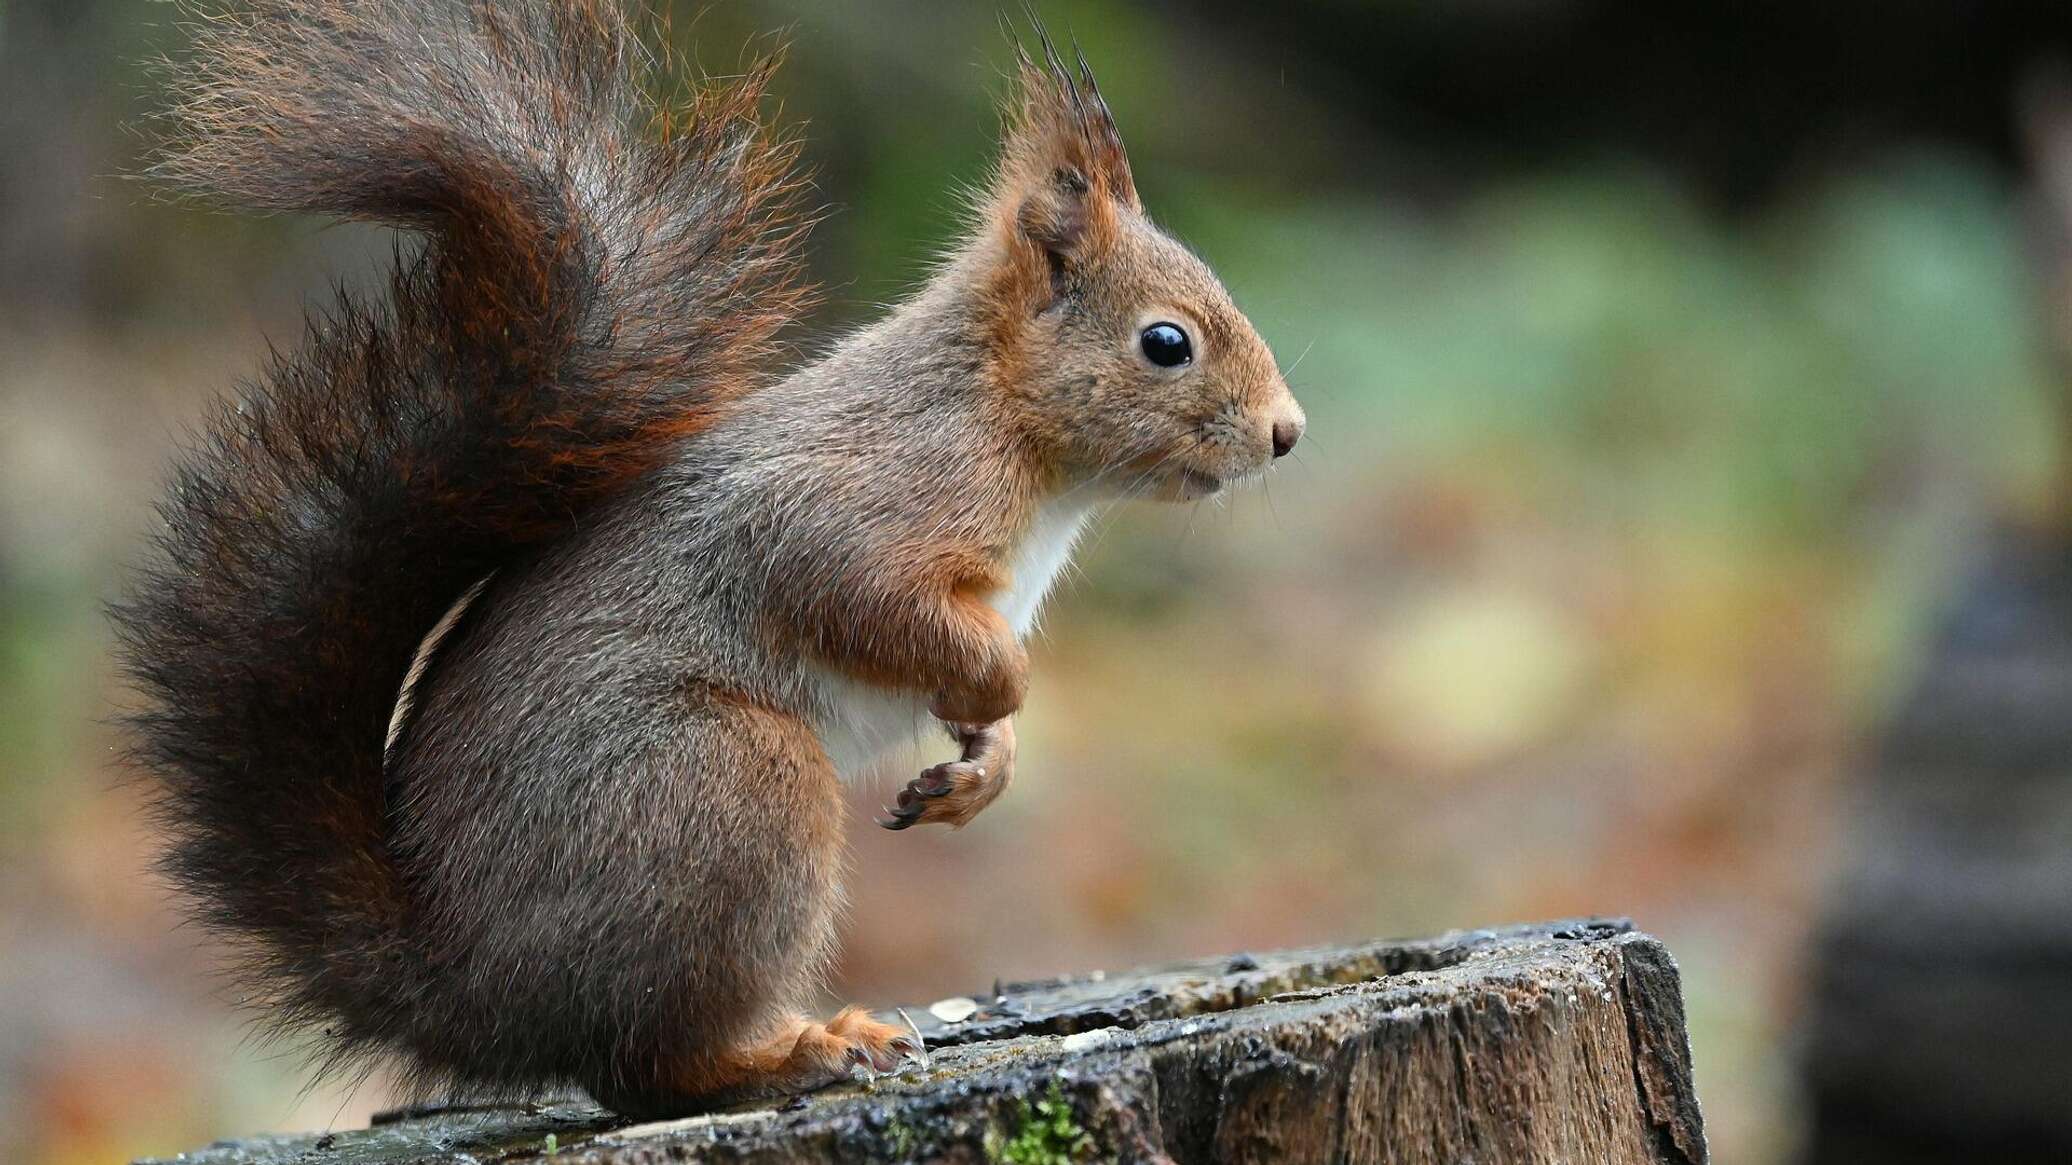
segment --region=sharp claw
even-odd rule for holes
[[[905,825],[910,825],[924,819],[928,807],[916,799],[910,799],[903,796],[894,807],[886,809],[889,816]]]
[[[926,1047],[925,1040],[917,1025],[904,1008],[897,1008],[896,1012],[907,1025],[912,1034],[910,1057],[917,1061],[922,1068],[927,1069],[931,1064],[931,1059]]]
[[[851,1065],[852,1071],[860,1067],[867,1081],[876,1081],[877,1073],[872,1064],[868,1052],[859,1046],[851,1045],[845,1051],[845,1057]]]

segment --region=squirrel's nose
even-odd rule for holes
[[[1299,419],[1276,421],[1272,427],[1273,454],[1275,458],[1283,457],[1293,449],[1304,430],[1304,422]]]

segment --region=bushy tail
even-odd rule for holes
[[[767,66],[668,111],[652,101],[653,59],[609,0],[258,0],[201,18],[192,57],[175,68],[174,142],[154,171],[173,186],[265,209],[324,213],[416,227],[429,237],[422,254],[398,261],[384,300],[342,303],[311,322],[306,342],[220,411],[175,471],[153,562],[115,613],[144,707],[135,717],[141,758],[161,776],[172,845],[166,865],[209,924],[247,942],[251,979],[276,1018],[323,1023],[341,1063],[394,1045],[420,973],[404,941],[411,905],[388,853],[383,764],[386,727],[419,641],[467,587],[522,549],[563,534],[590,507],[650,469],[755,381],[776,334],[801,308],[794,150],[756,120]]]

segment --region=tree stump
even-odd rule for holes
[[[179,1159],[191,1165],[563,1161],[600,1165],[670,1162],[1260,1162],[1697,1163],[1706,1160],[1676,966],[1663,945],[1622,921],[1590,920],[1452,933],[1432,939],[1226,957],[1133,972],[997,985],[960,1021],[957,1007],[910,1008],[931,1044],[931,1063],[792,1100],[744,1105],[689,1119],[628,1126],[581,1102],[506,1108],[424,1108],[380,1115],[370,1130],[225,1142]]]

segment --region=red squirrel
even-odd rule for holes
[[[774,338],[806,305],[797,145],[758,116],[769,67],[665,103],[651,50],[611,0],[252,0],[204,19],[175,77],[174,133],[152,172],[173,188],[255,208],[372,220],[422,233],[374,295],[343,296],[211,421],[175,467],[154,554],[115,613],[139,696],[138,754],[158,776],[170,871],[203,922],[237,942],[251,997],[277,1025],[321,1029],[331,1068],[396,1057],[414,1088],[512,1096],[573,1084],[628,1115],[684,1112],[731,1098],[799,1092],[918,1053],[913,1036],[854,1007],[825,1022],[801,1014],[834,954],[844,848],[839,780],[934,719],[949,727],[962,754],[907,783],[882,825],[965,824],[1008,785],[1029,667],[1021,640],[1089,515],[1117,498],[1202,499],[1258,475],[1296,443],[1305,421],[1271,353],[1204,263],[1145,216],[1116,125],[1083,58],[1069,65],[1048,38],[1019,58],[997,163],[960,237],[915,295],[803,367],[776,374]]]

